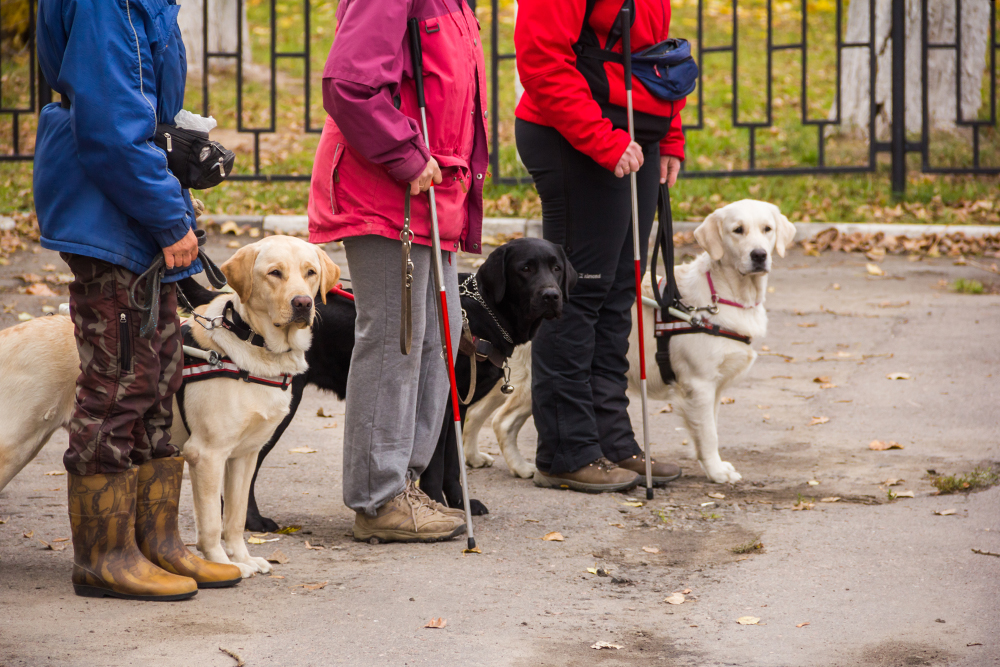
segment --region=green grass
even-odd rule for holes
[[[958,492],[980,490],[988,488],[1000,482],[1000,471],[990,466],[977,466],[974,470],[968,473],[934,477],[931,481],[932,485],[937,488],[940,494],[950,494]]]
[[[762,551],[763,545],[759,538],[755,538],[745,543],[738,545],[730,549],[731,553],[738,555],[756,553]]]
[[[794,221],[865,221],[1000,224],[1000,178],[920,174],[919,155],[909,155],[907,194],[901,202],[891,196],[887,156],[881,155],[875,173],[792,177],[683,178],[671,193],[677,219],[700,219],[723,204],[749,197],[773,202]],[[310,0],[310,79],[306,83],[302,59],[279,59],[276,82],[271,82],[268,52],[272,37],[269,0],[247,0],[252,64],[244,68],[241,115],[237,118],[235,69],[219,61],[211,68],[209,109],[222,128],[219,138],[237,152],[237,173],[253,173],[253,134],[236,134],[237,126],[275,128],[276,133],[261,133],[261,174],[309,174],[319,135],[306,130],[318,130],[325,118],[321,90],[322,69],[333,37],[335,0]],[[825,119],[835,101],[835,5],[832,0],[807,0],[808,92],[804,109],[800,85],[802,58],[798,51],[775,52],[771,65],[773,126],[756,130],[757,168],[818,165],[818,129],[802,124],[803,112],[809,120]],[[704,55],[704,86],[692,95],[683,118],[692,128],[687,131],[688,171],[748,168],[749,130],[733,126],[732,54],[714,53]],[[766,121],[766,0],[740,0],[738,116],[741,123]],[[232,181],[200,194],[210,212],[235,214],[305,213],[309,183],[252,183]],[[514,150],[514,63],[501,61],[499,101],[500,176],[527,176]],[[540,202],[532,186],[501,186],[489,181],[485,188],[487,216],[539,216]],[[0,163],[0,212],[32,210],[30,163]],[[283,52],[304,50],[302,1],[275,0],[276,47]],[[867,143],[855,130],[829,132],[822,138],[828,165],[867,165]],[[27,52],[15,49],[3,58],[1,103],[5,106],[28,104]],[[731,0],[704,0],[704,46],[731,44]],[[801,42],[801,3],[775,0],[772,19],[775,43]],[[971,165],[968,133],[933,135],[932,160],[941,165]],[[698,0],[672,0],[672,34],[695,40]],[[501,3],[498,30],[501,50],[512,53],[514,18],[512,0],[496,0]],[[1000,133],[995,126],[979,133],[983,164],[1000,164]],[[32,151],[36,117],[28,113],[20,116],[21,151]],[[191,75],[185,107],[200,112],[203,104],[201,79]],[[490,50],[491,6],[482,1],[477,9],[486,53]],[[0,153],[12,151],[11,124],[0,121]],[[275,84],[279,94],[273,112],[268,95]],[[304,110],[307,84],[310,94],[308,125]],[[700,97],[705,111],[700,120],[696,112]]]
[[[959,278],[952,283],[951,288],[954,291],[967,294],[984,294],[984,286],[979,280]]]

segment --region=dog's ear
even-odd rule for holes
[[[724,247],[722,241],[720,226],[722,219],[717,212],[712,212],[695,231],[694,235],[697,242],[702,249],[708,252],[712,260],[718,260],[722,258],[724,254]]]
[[[480,289],[486,288],[490,293],[495,303],[501,303],[506,290],[506,246],[500,246],[491,253],[476,273],[476,279]]]
[[[785,256],[786,248],[790,246],[794,240],[796,232],[795,226],[780,211],[777,206],[772,205],[772,211],[776,228],[776,235],[775,250],[780,258]]]
[[[578,274],[568,259],[564,249],[561,245],[556,245],[558,255],[560,259],[563,268],[561,286],[562,295],[564,302],[569,301],[569,293],[576,285],[578,278]]]
[[[222,264],[220,268],[226,277],[228,283],[237,294],[242,302],[246,303],[251,296],[253,284],[253,268],[257,255],[257,248],[255,243],[240,248],[235,254]]]
[[[321,287],[320,287],[322,303],[327,304],[327,295],[338,283],[341,273],[340,267],[330,258],[322,247],[316,246],[317,253],[320,265],[320,271]]]

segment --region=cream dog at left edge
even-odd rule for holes
[[[215,378],[189,384],[185,389],[185,414],[192,433],[186,431],[175,400],[171,441],[179,447],[190,468],[197,529],[197,547],[209,561],[237,564],[244,577],[272,570],[266,560],[249,555],[243,537],[249,489],[259,451],[289,411],[291,391],[227,378]],[[305,354],[311,343],[311,326],[315,311],[312,296],[327,293],[337,282],[341,271],[322,249],[294,237],[272,236],[242,248],[220,267],[236,294],[224,293],[197,311],[209,318],[221,316],[228,300],[248,325],[265,339],[266,347],[254,346],[222,328],[207,330],[195,323],[191,329],[198,345],[229,357],[235,365],[255,376],[297,375],[307,369]],[[0,491],[42,448],[56,429],[67,426],[73,410],[75,383],[81,369],[70,317],[55,316],[40,318],[0,331]],[[225,514],[223,518],[220,497],[225,499]]]

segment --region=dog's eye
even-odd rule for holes
[[[773,229],[769,226],[766,226],[764,230],[765,233],[767,233],[771,231]]]
[[[561,272],[561,267],[557,265],[554,265],[552,269],[553,272]]]
[[[312,277],[318,274],[317,273],[314,269],[309,269],[307,272],[307,277]]]
[[[532,270],[531,269],[530,265],[526,265],[522,267],[521,271],[525,272],[529,272]]]
[[[269,272],[268,275],[278,278],[282,277],[281,271],[276,269]]]
[[[739,234],[743,234],[744,232],[744,230],[742,226],[738,226],[738,227],[734,229],[734,233]]]

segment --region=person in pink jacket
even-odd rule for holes
[[[449,392],[446,364],[441,358],[440,326],[437,320],[438,291],[433,278],[428,189],[434,182],[453,340],[458,340],[461,322],[456,271],[456,251],[481,252],[482,192],[488,159],[484,65],[478,20],[464,0],[342,0],[337,11],[338,29],[324,70],[323,93],[327,118],[314,162],[308,211],[311,242],[344,241],[357,308],[356,335],[346,393],[343,491],[345,504],[356,511],[355,539],[390,541],[432,541],[454,537],[465,531],[464,514],[433,502],[413,484],[431,460],[442,425]],[[404,356],[399,347],[403,288],[401,234],[408,200],[412,235],[412,349]],[[413,18],[419,20],[430,147],[422,139],[406,22]]]

